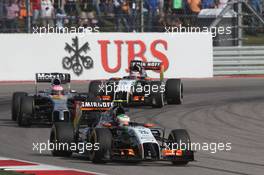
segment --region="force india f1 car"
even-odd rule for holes
[[[104,81],[99,81],[95,80],[90,82],[89,87],[89,92],[100,98],[105,101],[120,100],[126,100],[128,104],[134,104],[149,105],[153,107],[159,108],[163,107],[165,103],[170,104],[181,104],[183,100],[183,85],[180,79],[171,79],[163,80],[163,65],[159,62],[143,62],[138,60],[134,60],[130,62],[129,75],[122,78],[112,78],[108,80]],[[156,80],[152,79],[147,76],[146,70],[160,71],[160,80]]]
[[[36,73],[35,90],[35,94],[29,94],[25,92],[14,92],[12,100],[12,120],[17,121],[19,126],[30,126],[34,122],[49,122],[49,123],[61,121],[71,121],[71,116],[70,107],[73,106],[74,97],[78,95],[76,92],[70,89],[70,74],[58,73]],[[51,83],[51,87],[47,89],[43,90],[38,90],[38,83]],[[62,84],[63,85],[68,85],[68,91],[64,91]]]
[[[80,153],[87,157],[94,163],[104,163],[114,161],[126,161],[130,162],[151,161],[159,161],[163,160],[170,161],[175,165],[185,165],[190,161],[194,161],[194,154],[192,150],[184,149],[179,149],[179,147],[170,147],[170,145],[181,144],[186,144],[190,143],[190,137],[186,130],[180,129],[172,130],[169,134],[168,138],[165,138],[165,129],[152,127],[153,125],[146,123],[141,123],[131,122],[124,109],[121,105],[115,105],[111,102],[97,102],[83,101],[78,103],[77,102],[76,111],[77,113],[74,124],[61,122],[55,122],[52,128],[50,136],[50,142],[54,145],[64,145],[63,147],[57,146],[53,146],[52,155],[57,156],[67,157],[71,156],[73,152]],[[89,144],[95,149],[86,149],[82,152],[74,146],[74,150],[70,149],[72,145],[78,145],[82,143],[85,144]],[[91,123],[91,118],[96,119]],[[112,108],[108,109],[112,104]],[[98,112],[99,109],[102,112]]]

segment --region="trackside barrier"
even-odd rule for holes
[[[130,60],[137,59],[150,62],[162,62],[165,70],[164,74],[165,78],[207,78],[213,76],[213,57],[212,38],[210,33],[116,33],[91,33],[45,34],[0,34],[1,61],[0,66],[0,81],[18,81],[35,80],[34,73],[41,72],[51,72],[70,73],[72,80],[81,80],[102,79],[114,77],[122,77],[128,75],[128,68]],[[155,78],[160,78],[160,73],[156,71],[148,71],[149,76]]]
[[[222,75],[259,75],[264,74],[264,46],[245,46],[241,47],[214,47],[213,52],[213,63],[214,67],[213,68],[214,74],[215,76]]]

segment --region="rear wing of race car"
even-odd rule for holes
[[[36,82],[39,83],[53,83],[51,82],[55,79],[59,79],[62,85],[63,84],[70,83],[71,79],[71,78],[70,74],[66,73],[36,73]]]
[[[130,63],[130,67],[129,69],[130,71],[134,69],[136,66],[140,67],[142,71],[145,70],[150,70],[159,71],[160,73],[160,79],[163,80],[164,78],[164,66],[162,62],[145,62],[138,60],[132,60]]]
[[[80,104],[80,110],[83,111],[105,111],[110,110],[111,106],[112,108],[114,103],[112,102],[95,102],[85,101],[81,101]]]
[[[70,89],[70,84],[69,84],[71,80],[71,78],[70,74],[66,73],[36,73],[35,76],[35,85],[36,95],[38,91],[37,87],[37,83],[52,83],[57,85],[62,84],[68,84],[69,91]]]
[[[108,111],[113,107],[114,103],[112,102],[104,102],[86,101],[75,101],[74,106],[74,116],[73,125],[75,129],[78,125],[83,114],[83,113],[88,112],[101,112]]]

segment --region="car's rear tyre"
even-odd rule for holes
[[[105,163],[107,159],[108,160],[110,159],[112,140],[112,134],[109,129],[105,128],[96,128],[92,131],[90,139],[90,143],[94,144],[99,143],[99,148],[98,150],[94,150],[94,149],[90,151],[90,160],[94,163]]]
[[[50,135],[50,143],[54,144],[52,148],[50,147],[52,155],[58,157],[70,157],[72,154],[72,150],[70,150],[71,143],[75,142],[74,141],[74,131],[73,127],[71,123],[55,122],[53,125]],[[66,146],[62,146],[62,148],[57,145],[68,145]],[[55,146],[56,144],[57,146],[57,147]]]
[[[18,117],[20,110],[20,103],[21,97],[26,96],[27,96],[27,93],[25,92],[17,92],[13,93],[12,99],[11,116],[13,118],[10,118],[14,121],[16,121]]]
[[[20,110],[19,115],[17,121],[18,121],[18,125],[21,126],[29,126],[31,125],[32,117],[33,113],[34,115],[34,97],[30,96],[22,96],[20,100]]]
[[[182,145],[185,144],[186,146],[190,144],[191,143],[189,134],[188,133],[185,129],[174,129],[176,130],[172,130],[169,135],[168,140],[171,143],[177,143],[178,146],[182,144]],[[187,159],[186,161],[172,161],[173,165],[181,166],[189,164],[188,163]]]
[[[183,85],[181,81],[181,79],[168,79],[166,82],[166,99],[168,104],[182,104],[183,100]]]

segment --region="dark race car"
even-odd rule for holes
[[[74,91],[70,89],[70,74],[58,73],[36,73],[35,94],[29,94],[25,92],[14,92],[12,100],[12,120],[17,121],[19,126],[29,126],[35,122],[47,122],[49,123],[61,121],[71,121],[71,115],[72,107],[74,102],[74,98],[79,95]],[[38,90],[38,83],[49,83],[51,84],[49,88],[42,90]],[[64,88],[65,85],[68,85],[68,88]]]
[[[183,85],[180,79],[170,79],[164,80],[163,75],[163,65],[159,62],[144,62],[136,60],[132,60],[130,64],[129,75],[122,78],[112,78],[108,80],[104,81],[95,80],[90,82],[89,87],[89,92],[100,98],[100,99],[104,101],[121,100],[125,100],[128,105],[138,104],[143,105],[148,105],[159,108],[164,107],[165,103],[170,104],[181,104],[183,101]],[[156,80],[148,77],[146,72],[147,70],[160,71],[160,79]]]
[[[126,110],[119,104],[114,106],[112,102],[93,102],[85,100],[87,101],[80,101],[76,106],[76,111],[75,122],[71,123],[55,122],[52,128],[50,136],[50,143],[53,144],[52,155],[66,157],[71,156],[73,152],[81,154],[87,157],[94,163],[104,163],[114,161],[127,161],[131,162],[152,161],[158,161],[163,160],[172,162],[175,165],[185,165],[190,161],[194,161],[194,155],[193,151],[188,149],[190,147],[180,147],[181,144],[191,144],[190,137],[187,131],[182,129],[175,129],[170,132],[167,138],[165,136],[165,128],[156,128],[153,124],[147,123],[130,122],[130,117],[126,114]],[[90,118],[97,119],[91,122]]]

